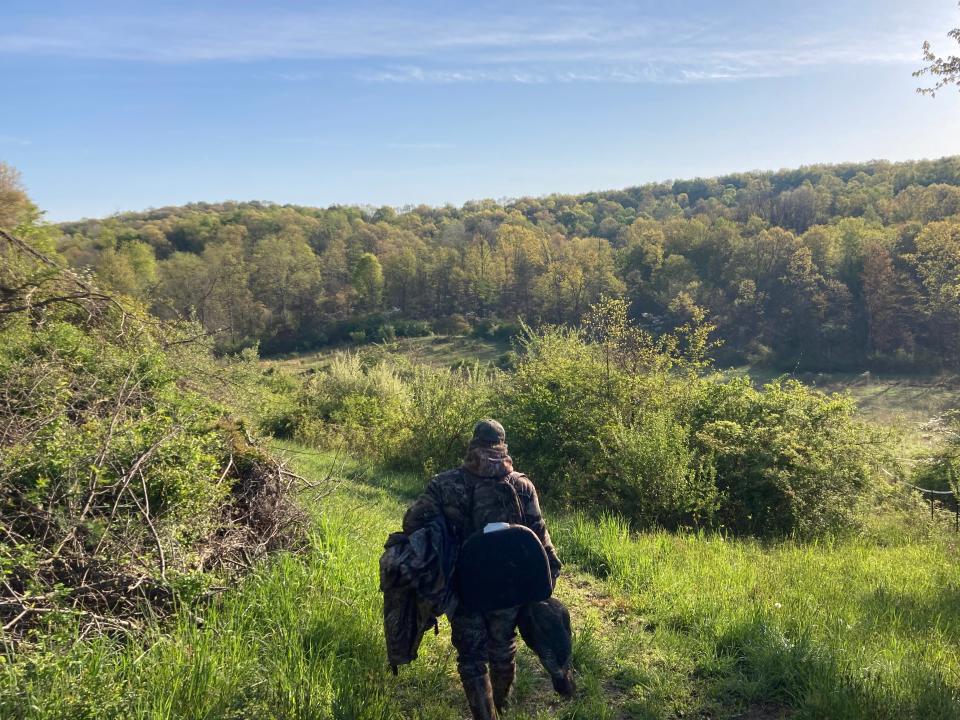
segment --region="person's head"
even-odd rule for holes
[[[474,426],[473,435],[470,445],[476,447],[488,447],[497,446],[505,444],[505,431],[502,425],[498,421],[488,418],[480,421]]]
[[[474,475],[481,477],[499,478],[509,474],[513,471],[512,460],[508,454],[508,448],[505,441],[505,432],[503,426],[494,419],[483,419],[475,425],[472,437],[462,466]]]

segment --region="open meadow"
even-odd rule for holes
[[[923,38],[953,24],[934,0],[894,3],[633,3],[308,3],[87,2],[0,8],[0,76],[13,82],[0,148],[0,720],[463,720],[794,720],[960,720],[960,136],[954,99],[920,107],[960,83],[960,59]],[[509,632],[527,621],[557,645],[538,655],[521,646],[515,690]],[[410,665],[397,647],[436,614],[441,622]],[[470,590],[519,592],[539,575],[541,594],[473,605]],[[534,617],[563,563],[554,594],[570,611]],[[471,562],[472,547],[524,540]]]

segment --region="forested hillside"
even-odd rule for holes
[[[187,205],[64,224],[60,250],[74,267],[92,267],[113,290],[143,298],[163,317],[194,314],[226,351],[260,342],[266,352],[303,349],[350,338],[371,340],[428,332],[509,333],[519,317],[530,323],[578,323],[586,309],[603,295],[627,298],[632,316],[651,331],[667,330],[687,322],[696,305],[706,309],[723,343],[720,360],[820,369],[857,366],[915,368],[956,367],[960,351],[960,157],[932,161],[835,165],[652,184],[619,191],[467,203],[462,207],[365,208],[340,206],[323,209],[254,202]]]

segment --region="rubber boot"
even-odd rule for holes
[[[515,676],[516,667],[514,663],[508,666],[502,667],[490,667],[490,676],[494,702],[498,712],[502,713],[508,708],[510,700],[510,693]]]
[[[485,674],[469,680],[463,680],[463,684],[469,706],[474,720],[497,720],[498,717],[494,702],[492,687],[489,675]]]

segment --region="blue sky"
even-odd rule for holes
[[[917,95],[911,72],[921,64],[920,44],[927,38],[943,52],[956,51],[944,34],[960,22],[955,0],[837,0],[729,2],[389,2],[134,2],[4,0],[0,5],[0,158],[18,167],[32,196],[54,221],[202,200],[256,199],[324,206],[337,203],[406,205],[618,188],[654,180],[852,160],[936,157],[960,153],[960,92],[945,91],[933,99]]]

